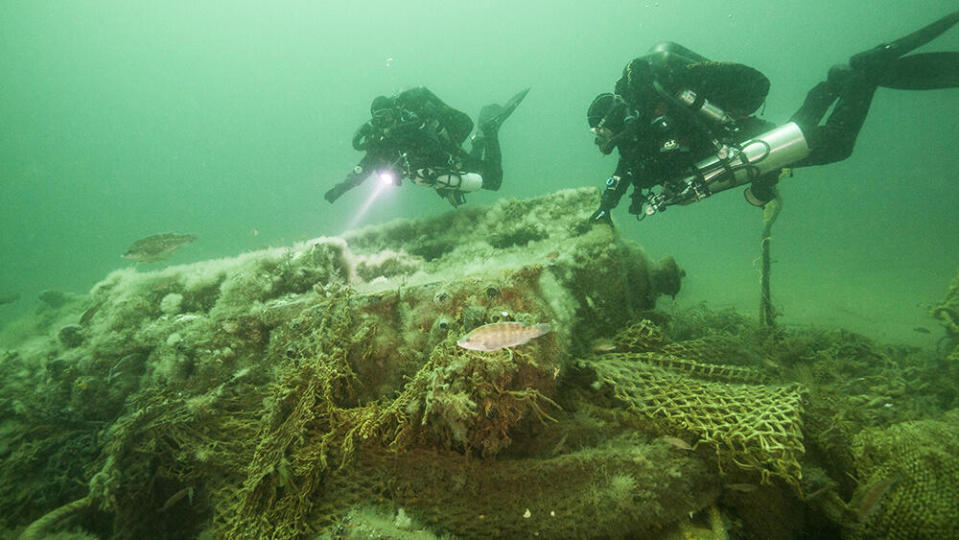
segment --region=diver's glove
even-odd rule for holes
[[[351,183],[345,182],[336,185],[330,189],[324,194],[324,198],[330,203],[332,203],[336,200],[352,187]]]
[[[613,176],[607,182],[607,187],[603,192],[601,196],[601,203],[599,209],[592,214],[589,219],[589,224],[600,223],[604,223],[612,225],[610,214],[612,209],[617,206],[622,194],[617,191],[619,183],[619,177]]]
[[[368,162],[370,154],[367,154],[367,157],[353,168],[347,176],[345,180],[335,185],[324,194],[324,198],[331,204],[349,190],[361,184],[365,179],[364,173],[367,169],[366,163]]]
[[[588,221],[590,225],[601,223],[605,224],[612,225],[610,214],[610,209],[609,209],[602,206],[597,210],[590,216]]]

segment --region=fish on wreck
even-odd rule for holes
[[[532,324],[532,325],[520,322],[499,322],[488,324],[475,328],[457,341],[457,345],[466,349],[480,351],[492,351],[522,345],[551,331],[551,327],[548,323]]]
[[[142,238],[134,242],[123,255],[124,258],[134,260],[140,263],[150,263],[165,260],[183,246],[193,242],[197,237],[192,234],[170,233],[161,233]]]

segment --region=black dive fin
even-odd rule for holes
[[[849,63],[852,68],[867,71],[883,70],[894,60],[931,41],[959,22],[959,10],[945,16],[915,32],[894,41],[884,43],[872,49],[856,54],[850,58]]]
[[[531,89],[527,88],[518,93],[511,98],[502,106],[495,104],[487,105],[481,108],[478,120],[478,125],[483,132],[488,135],[495,133],[503,123],[523,100]]]
[[[920,90],[954,88],[959,87],[959,52],[938,52],[934,53],[923,53],[901,57],[897,59],[880,75],[879,85],[883,87],[907,90]]]

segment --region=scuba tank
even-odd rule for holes
[[[682,91],[676,96],[676,100],[692,111],[709,120],[720,125],[734,127],[735,125],[735,120],[723,110],[710,102],[705,98],[699,96],[691,90],[687,89]]]
[[[647,216],[663,211],[670,205],[693,203],[715,193],[748,183],[765,174],[787,166],[809,156],[808,144],[798,124],[790,122],[741,143],[733,145],[724,145],[713,155],[695,164],[691,174],[665,182],[661,193],[647,195],[644,211]]]
[[[412,179],[417,185],[424,185],[436,188],[438,190],[447,189],[451,189],[463,192],[472,192],[477,191],[483,187],[483,177],[477,172],[450,171],[438,174],[429,169],[418,169]]]

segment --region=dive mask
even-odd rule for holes
[[[386,108],[373,111],[371,121],[372,126],[378,129],[382,129],[392,127],[396,121],[396,112],[390,108]]]
[[[609,154],[612,149],[609,144],[611,141],[614,135],[613,131],[609,128],[604,126],[599,126],[590,128],[591,133],[595,136],[594,142],[604,154]]]

